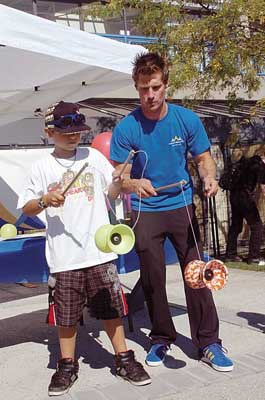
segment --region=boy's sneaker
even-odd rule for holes
[[[168,354],[170,350],[170,346],[169,346],[165,344],[153,344],[150,349],[146,357],[145,361],[148,366],[157,366],[162,365],[163,362],[165,358],[166,354]]]
[[[119,353],[118,355],[115,355],[116,373],[118,376],[128,381],[134,385],[141,386],[146,385],[151,383],[151,378],[144,369],[141,363],[137,362],[135,358],[133,350],[127,350],[129,351]]]
[[[211,365],[214,369],[218,371],[225,372],[232,371],[234,366],[232,360],[228,358],[225,354],[226,351],[220,344],[216,343],[205,347],[202,350],[202,355],[201,360]]]
[[[70,388],[73,384],[78,378],[78,372],[79,368],[78,361],[74,361],[70,358],[66,358],[59,360],[56,371],[51,378],[51,382],[48,389],[48,396],[58,396],[67,393]]]

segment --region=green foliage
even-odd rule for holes
[[[110,0],[107,5],[94,7],[93,11],[95,15],[105,18],[121,15],[123,8],[139,11],[135,18],[135,23],[142,33],[147,36],[155,36],[159,38],[159,42],[150,46],[150,50],[155,50],[167,56],[171,63],[170,86],[173,94],[176,89],[193,88],[193,97],[202,99],[209,96],[212,90],[226,90],[231,98],[237,98],[239,90],[244,90],[250,98],[260,87],[261,78],[257,75],[257,71],[265,71],[265,0],[238,0],[186,1],[120,0]]]
[[[254,271],[265,272],[265,266],[263,266],[256,264],[249,264],[242,262],[227,262],[225,263],[228,268],[234,269],[249,270]]]

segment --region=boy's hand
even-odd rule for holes
[[[50,192],[45,195],[42,197],[45,204],[49,207],[59,207],[63,205],[65,201],[65,198],[60,191],[53,191],[55,192]]]
[[[112,183],[116,185],[122,186],[122,184],[124,180],[123,176],[119,173],[119,171],[114,170],[112,174]]]
[[[114,170],[112,174],[112,182],[109,187],[108,192],[109,199],[110,198],[114,200],[120,195],[122,188],[122,184],[124,180],[123,178],[118,171]]]

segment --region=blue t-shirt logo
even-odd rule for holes
[[[179,136],[174,136],[169,143],[170,146],[175,146],[179,145],[184,144],[184,140]]]

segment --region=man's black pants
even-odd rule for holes
[[[136,250],[140,260],[140,277],[147,304],[152,325],[152,329],[150,333],[152,344],[159,343],[171,344],[176,340],[176,331],[170,313],[166,290],[166,271],[164,247],[163,246],[167,236],[176,250],[183,275],[185,267],[192,260],[200,259],[198,254],[188,216],[186,206],[175,210],[156,212],[141,212],[138,222],[135,227],[136,241]],[[220,341],[218,337],[219,331],[219,322],[211,291],[207,288],[199,289],[191,289],[184,283],[185,292],[192,339],[195,346],[200,348]],[[199,240],[199,229],[193,206],[188,207],[199,248],[200,253],[202,256],[202,246]],[[138,215],[137,211],[133,211],[132,219],[134,223]]]

